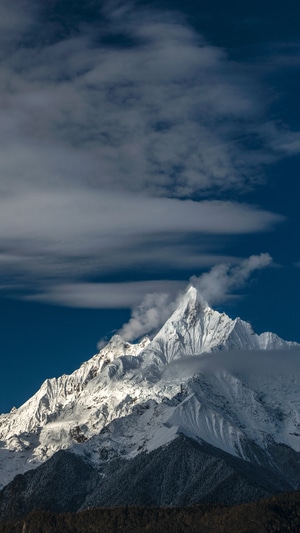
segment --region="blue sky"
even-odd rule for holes
[[[300,110],[298,99],[300,84],[299,8],[297,2],[261,2],[121,1],[15,0],[14,4],[0,0],[0,138],[0,266],[1,342],[0,412],[7,411],[33,394],[45,378],[71,372],[96,352],[98,342],[119,330],[130,340],[155,330],[175,306],[177,297],[192,278],[211,305],[251,322],[257,332],[270,330],[289,340],[300,341],[298,322],[300,262],[298,238],[299,220]]]

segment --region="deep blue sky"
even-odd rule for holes
[[[0,268],[1,342],[0,413],[21,404],[35,392],[45,378],[71,372],[96,352],[97,343],[122,328],[134,316],[122,331],[130,340],[158,327],[172,309],[177,295],[193,277],[212,306],[249,321],[257,332],[273,331],[285,339],[300,341],[298,321],[300,290],[299,210],[300,126],[300,69],[299,6],[297,2],[156,1],[126,1],[16,0],[15,4],[0,0],[0,116]]]

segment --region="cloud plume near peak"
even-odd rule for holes
[[[222,302],[230,297],[230,292],[244,287],[254,271],[262,269],[271,265],[272,261],[272,257],[267,253],[262,253],[259,255],[253,255],[236,265],[228,264],[222,264],[216,265],[208,272],[203,274],[199,277],[192,276],[191,282],[198,290],[204,299],[211,305]]]
[[[119,333],[124,340],[134,340],[144,335],[149,335],[157,330],[170,316],[175,309],[177,299],[173,299],[168,293],[147,293],[140,304],[133,308],[130,320],[127,324],[124,324]]]
[[[257,270],[270,266],[272,262],[271,256],[267,253],[263,253],[259,255],[253,255],[237,264],[220,264],[215,266],[208,272],[203,274],[199,277],[193,276],[190,281],[192,285],[196,287],[199,292],[201,297],[210,305],[217,303],[223,302],[231,296],[230,292],[244,287],[253,273]],[[141,303],[133,307],[131,317],[128,323],[124,324],[119,333],[125,340],[132,341],[146,334],[155,333],[171,315],[179,303],[182,296],[183,292],[177,293],[175,296],[167,292],[146,293]]]

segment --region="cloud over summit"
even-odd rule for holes
[[[237,290],[244,287],[253,273],[258,270],[268,267],[272,264],[272,257],[267,253],[262,253],[259,255],[253,255],[237,264],[229,264],[231,263],[215,265],[209,272],[204,273],[199,277],[193,276],[191,279],[192,284],[197,288],[205,300],[211,305],[217,304],[226,300],[231,296],[231,291]]]

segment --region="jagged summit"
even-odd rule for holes
[[[200,309],[204,310],[209,307],[208,303],[205,300],[201,294],[198,290],[194,285],[190,285],[182,296],[179,302],[177,309],[177,311],[185,309],[192,309],[193,307],[197,307],[199,311]]]
[[[191,285],[180,301],[178,306],[174,312],[154,338],[151,344],[151,349],[155,349],[157,353],[160,353],[166,364],[175,359],[179,359],[185,355],[202,354],[200,353],[218,350],[222,345],[222,349],[230,348],[233,342],[237,342],[237,348],[247,349],[258,348],[258,343],[254,342],[253,332],[251,326],[239,319],[233,320],[224,313],[220,313],[212,309],[194,286]],[[234,341],[229,340],[232,335],[234,337]]]
[[[225,314],[212,309],[194,286],[190,286],[179,302],[178,306],[153,339],[148,348],[153,351],[167,364],[174,360],[187,356],[222,350],[244,350],[276,349],[286,346],[292,346],[296,344],[284,341],[275,334],[269,332],[258,335],[254,332],[251,325],[238,317],[234,319]]]
[[[265,435],[270,435],[279,442],[300,447],[297,439],[300,414],[287,406],[274,412],[274,390],[270,406],[262,407],[257,398],[257,393],[248,388],[234,376],[227,374],[225,378],[213,376],[208,377],[200,372],[182,373],[173,377],[171,371],[165,379],[167,368],[173,370],[179,362],[184,368],[195,355],[195,360],[204,354],[230,350],[238,350],[246,354],[251,350],[287,349],[296,344],[287,342],[270,333],[256,335],[250,325],[239,318],[233,320],[225,314],[211,309],[194,286],[190,286],[179,302],[177,307],[152,340],[145,336],[140,342],[131,344],[115,334],[100,351],[71,374],[46,380],[36,394],[21,407],[8,414],[0,416],[0,466],[0,484],[5,485],[18,473],[34,468],[62,449],[83,450],[96,464],[101,455],[132,457],[141,452],[157,448],[175,438],[179,432],[201,439],[230,453],[244,455],[244,441],[253,438],[263,446]],[[270,412],[282,417],[282,410],[291,414],[288,424],[283,417],[274,423],[270,420]],[[284,405],[287,396],[279,391],[278,395]],[[246,405],[251,405],[251,410],[244,419]],[[267,399],[270,390],[262,392]]]

